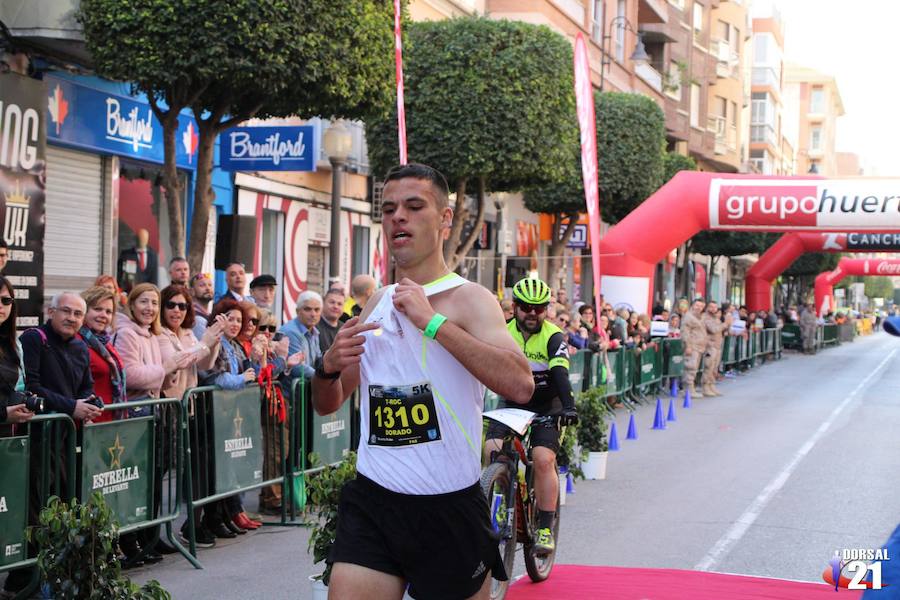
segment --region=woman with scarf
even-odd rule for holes
[[[81,293],[87,307],[82,328],[79,335],[89,348],[89,359],[91,375],[93,380],[95,393],[102,401],[104,405],[117,404],[126,401],[125,391],[126,387],[125,374],[123,363],[111,340],[110,330],[115,314],[115,294],[105,286],[94,286]],[[105,411],[93,422],[105,422],[125,417],[122,411]]]

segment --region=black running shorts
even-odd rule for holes
[[[343,488],[339,505],[336,539],[328,559],[329,564],[341,562],[355,564],[400,577],[409,582],[409,595],[416,600],[458,600],[470,597],[480,590],[488,573],[500,581],[507,579],[498,547],[498,539],[490,526],[488,505],[478,484],[452,493],[433,495],[409,495],[393,492],[358,474],[356,479],[349,482]]]

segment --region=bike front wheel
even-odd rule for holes
[[[548,554],[538,555],[535,553],[533,544],[529,543],[524,545],[524,559],[527,573],[532,582],[538,583],[544,581],[549,577],[555,561],[555,556],[558,549],[559,529],[561,508],[558,502],[551,529],[554,542],[554,550]],[[530,532],[536,532],[538,528],[537,518],[538,511],[534,509]]]
[[[490,523],[498,537],[499,550],[507,576],[507,581],[500,581],[492,579],[490,600],[500,600],[504,598],[509,585],[509,581],[512,577],[516,548],[516,506],[513,496],[513,488],[508,467],[505,463],[495,462],[484,469],[480,483],[482,491],[488,503]]]

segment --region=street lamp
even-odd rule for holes
[[[643,42],[643,33],[636,30],[625,16],[618,16],[610,21],[610,31],[613,31],[617,26],[625,31],[629,31],[635,34],[637,39],[634,49],[629,58],[633,62],[640,64],[649,62],[650,58],[646,51]],[[611,63],[609,44],[612,38],[612,33],[604,33],[602,37],[602,48],[600,92],[604,90],[605,73],[608,69]]]
[[[329,284],[339,280],[340,264],[341,184],[342,180],[341,173],[352,148],[352,138],[350,133],[341,121],[334,121],[324,133],[323,147],[332,167],[331,232],[329,267]]]

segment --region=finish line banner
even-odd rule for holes
[[[843,229],[873,229],[882,230],[900,226],[900,181],[888,179],[857,179],[835,180],[791,179],[776,180],[750,179],[713,179],[710,184],[709,201],[710,229],[729,230],[799,230],[831,227]]]

